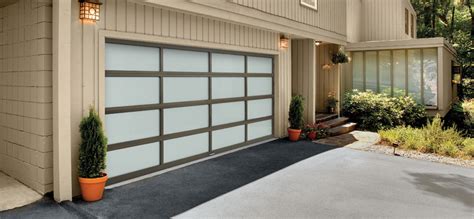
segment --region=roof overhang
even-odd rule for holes
[[[430,38],[410,39],[404,40],[382,41],[373,41],[353,43],[349,43],[345,48],[346,51],[360,51],[381,50],[407,49],[424,48],[443,47],[447,49],[451,53],[454,55],[456,54],[456,51],[448,41],[441,37],[436,38]]]
[[[0,0],[0,8],[3,7],[13,4],[17,3],[19,1],[17,0]]]

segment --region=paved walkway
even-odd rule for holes
[[[41,195],[14,179],[1,172],[0,173],[0,211],[3,211],[30,204],[41,199],[42,197]]]
[[[210,201],[180,215],[176,218],[316,218],[471,218],[474,214],[474,169],[461,168],[447,165],[427,162],[354,150],[347,148],[339,148],[305,160],[245,186]]]
[[[378,133],[363,131],[352,131],[352,132],[345,134],[337,136],[329,137],[324,139],[316,140],[315,143],[322,144],[331,145],[339,147],[347,147],[357,149],[361,149],[368,146],[368,145],[372,145],[377,143],[380,141],[380,137]]]

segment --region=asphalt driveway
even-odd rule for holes
[[[106,191],[104,200],[94,203],[86,203],[79,201],[58,204],[46,199],[32,205],[10,211],[0,213],[0,218],[164,218],[176,216],[186,218],[217,218],[240,217],[288,218],[303,217],[317,218],[334,217],[344,218],[351,217],[391,217],[472,218],[474,206],[474,170],[470,169],[367,152],[344,148],[336,148],[304,141],[292,143],[282,139],[235,152],[191,165],[150,178]]]

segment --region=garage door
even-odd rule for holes
[[[106,45],[105,62],[106,75],[105,86],[105,125],[109,143],[108,147],[107,168],[111,184],[136,177],[207,156],[267,139],[273,135],[273,60],[270,56],[167,46],[108,41]]]

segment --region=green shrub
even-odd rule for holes
[[[87,117],[83,118],[80,124],[81,142],[79,156],[79,176],[85,178],[94,178],[101,177],[102,172],[106,167],[105,161],[107,149],[107,139],[104,133],[102,123],[98,115],[92,107],[91,107],[89,111],[89,115]]]
[[[401,126],[391,129],[383,130],[379,131],[382,141],[389,144],[393,144],[395,143],[399,144],[401,148],[415,150],[426,153],[433,153],[453,157],[459,157],[465,155],[472,157],[474,156],[474,140],[470,138],[464,139],[459,131],[457,131],[455,127],[443,128],[443,122],[438,114],[432,121],[422,128],[416,128]]]
[[[446,115],[444,118],[445,127],[449,127],[456,126],[458,130],[460,130],[464,136],[469,137],[474,137],[474,99],[469,100],[458,101],[453,104],[450,111]]]
[[[357,123],[359,128],[364,130],[375,131],[391,128],[402,125],[406,125],[416,127],[420,127],[426,123],[426,112],[424,106],[417,104],[415,100],[411,97],[390,97],[386,94],[380,94],[370,91],[362,92],[354,91],[345,95],[343,106],[342,105],[343,115],[348,117],[353,121]]]
[[[290,104],[289,113],[289,118],[290,128],[293,129],[300,129],[303,127],[304,121],[303,116],[304,108],[303,104],[304,98],[300,95],[295,95],[297,96],[293,96]]]
[[[462,82],[461,87],[463,98],[468,99],[474,99],[474,79],[470,78],[465,78],[461,80],[463,81]]]

